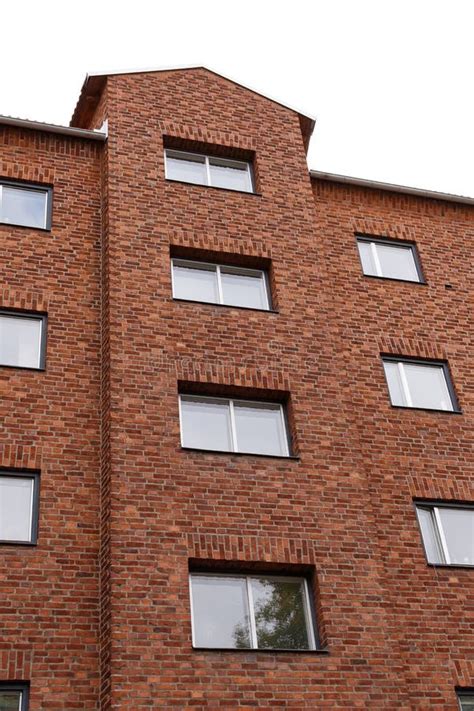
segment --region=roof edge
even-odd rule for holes
[[[401,185],[337,174],[314,170],[309,171],[311,178],[344,184],[405,194],[423,198],[433,199],[461,204],[474,205],[474,197],[464,196]]]
[[[253,87],[243,83],[232,77],[203,64],[194,64],[190,65],[176,65],[172,67],[152,67],[133,69],[126,69],[107,71],[90,72],[86,76],[86,81],[91,77],[99,77],[124,74],[151,73],[170,71],[177,71],[197,69],[202,69],[208,71],[263,97],[286,108],[306,117],[316,122],[316,118],[305,111],[303,111]]]
[[[197,64],[193,65],[188,65],[169,67],[153,67],[134,69],[128,69],[94,72],[88,73],[85,78],[77,104],[73,115],[71,119],[71,126],[80,120],[82,104],[86,99],[86,93],[88,84],[90,80],[99,80],[104,79],[109,76],[131,74],[137,74],[167,72],[200,69],[207,71],[285,108],[296,113],[304,119],[302,126],[307,131],[308,143],[316,123],[316,118],[274,97],[264,93],[229,76],[202,64]]]
[[[4,125],[35,130],[81,138],[90,140],[105,141],[107,137],[107,134],[97,131],[73,127],[63,126],[26,119],[22,119],[13,117],[0,115],[0,125]]]

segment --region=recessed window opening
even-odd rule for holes
[[[290,455],[289,439],[284,407],[281,403],[244,400],[182,394],[180,398],[181,443],[183,447],[251,454],[262,454],[286,457]]]
[[[51,201],[52,193],[51,189],[27,185],[11,183],[7,181],[0,181],[0,222],[7,224],[43,229],[49,229],[51,217]]]
[[[28,711],[28,685],[24,683],[6,682],[0,682],[0,711]]]
[[[446,363],[433,361],[420,361],[390,357],[383,357],[383,363],[392,405],[410,408],[417,408],[450,411],[458,411],[458,407],[450,377],[449,371]]]
[[[243,161],[196,153],[169,149],[165,149],[165,173],[167,179],[186,182],[206,186],[218,187],[245,192],[254,192],[253,176],[251,165],[248,161]]]
[[[0,471],[0,542],[36,543],[38,508],[38,497],[39,475],[35,473],[12,471]]]
[[[44,368],[45,357],[46,317],[42,315],[28,314],[17,312],[5,312],[0,312],[0,365],[38,369]]]
[[[308,585],[305,578],[285,576],[193,573],[190,577],[192,617],[193,646],[205,648],[238,649],[311,650],[317,649]]]
[[[474,565],[474,507],[470,507],[428,504],[417,504],[416,509],[427,558],[429,563],[451,565],[463,565],[470,566]]]
[[[409,243],[405,244],[395,241],[360,236],[356,239],[364,275],[415,282],[423,282],[421,267],[415,245]]]
[[[230,265],[226,265],[172,258],[172,274],[173,298],[247,308],[269,310],[271,306],[267,273],[263,270],[246,268]]]

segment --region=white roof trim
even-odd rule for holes
[[[113,75],[127,74],[148,73],[180,70],[203,69],[211,72],[223,78],[248,90],[272,101],[286,108],[304,116],[316,123],[316,118],[308,113],[288,104],[253,87],[243,83],[208,66],[201,64],[194,64],[192,65],[178,65],[170,67],[150,67],[134,69],[127,69],[104,71],[94,71],[86,75],[85,84],[89,77],[95,77]]]
[[[7,116],[0,115],[0,125],[5,125],[36,130],[89,139],[100,141],[105,141],[108,134],[95,130],[91,130],[46,123],[27,119],[23,119]]]
[[[474,205],[474,197],[463,196],[418,188],[353,177],[313,170],[310,170],[310,177],[316,179],[326,180],[334,182],[362,187],[394,192],[416,196],[423,198],[427,198],[470,205]]]

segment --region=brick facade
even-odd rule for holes
[[[116,75],[92,80],[93,96],[81,95],[73,124],[89,130],[108,120],[108,142],[11,127],[1,127],[0,177],[46,183],[54,187],[53,222],[51,232],[1,225],[0,306],[48,312],[48,347],[45,373],[0,368],[2,404],[0,463],[3,468],[30,468],[42,472],[38,546],[0,546],[4,561],[0,583],[0,680],[30,680],[30,711],[240,708],[343,709],[457,709],[455,687],[474,687],[472,648],[472,570],[427,566],[413,505],[414,498],[472,502],[474,392],[470,378],[473,300],[470,273],[473,256],[474,211],[472,206],[309,178],[306,160],[307,120],[294,111],[204,69]],[[274,572],[303,572],[311,580],[321,649],[308,652],[192,650],[188,570],[198,563],[212,570],[250,569]],[[180,444],[178,393],[182,388],[213,394],[281,399],[287,402],[294,457],[288,459],[184,450]],[[169,254],[269,267],[274,311],[267,312],[172,300]],[[462,415],[390,408],[380,353],[448,359]],[[256,195],[165,180],[164,145],[212,150],[255,160]],[[356,232],[417,241],[427,285],[363,277],[355,240]]]

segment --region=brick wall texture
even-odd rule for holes
[[[416,497],[470,502],[473,498],[474,390],[472,383],[474,214],[470,206],[309,178],[298,114],[204,69],[109,76],[89,126],[98,127],[107,116],[110,135],[106,144],[12,127],[0,129],[0,177],[44,182],[55,189],[51,232],[0,225],[0,307],[48,311],[48,361],[45,372],[0,368],[0,466],[41,470],[39,533],[36,547],[0,546],[0,680],[30,680],[30,711],[178,709],[458,709],[455,688],[473,686],[473,570],[427,566],[413,505]],[[310,570],[322,653],[192,650],[188,577],[190,560],[273,570]],[[288,397],[292,437],[298,458],[284,459],[186,451],[180,447],[178,388],[181,383],[205,391]],[[270,264],[276,314],[172,300],[170,254],[218,254],[223,262],[244,259]],[[462,415],[390,408],[380,353],[448,359]],[[163,148],[166,141],[226,147],[236,155],[255,154],[257,195],[165,181]],[[416,240],[427,284],[421,285],[363,277],[354,235],[360,233]]]

